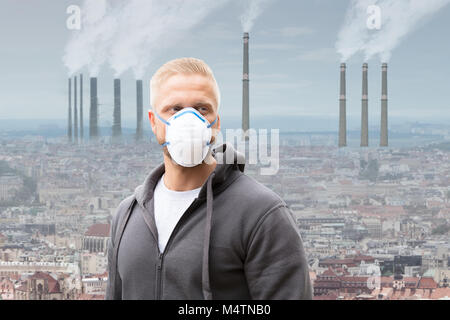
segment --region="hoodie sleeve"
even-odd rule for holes
[[[124,211],[129,204],[129,199],[131,198],[127,198],[121,202],[116,210],[115,214],[112,219],[110,231],[110,236],[108,240],[107,259],[108,264],[107,268],[108,272],[108,276],[105,300],[121,300],[122,294],[121,290],[122,286],[121,280],[116,267],[116,262],[114,258],[115,240],[118,226],[120,221],[121,221],[120,217],[124,215]]]
[[[122,287],[120,277],[116,273],[117,271],[115,266],[115,262],[113,261],[114,251],[114,243],[115,229],[116,231],[114,218],[111,226],[110,233],[110,237],[108,240],[108,249],[107,254],[108,266],[107,268],[108,272],[108,276],[106,292],[105,299],[108,300],[121,300],[121,289]],[[114,283],[113,284],[114,278],[116,278]]]
[[[306,260],[301,237],[290,211],[285,205],[279,204],[270,210],[260,219],[252,233],[249,243],[247,253],[245,260],[245,272],[249,289],[252,299],[259,300],[307,300],[312,299],[312,290],[309,275],[309,268]]]

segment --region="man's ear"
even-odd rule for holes
[[[152,109],[149,109],[148,112],[149,120],[153,133],[156,134],[155,131],[155,115]]]

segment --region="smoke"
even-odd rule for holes
[[[81,13],[82,28],[79,30],[73,30],[72,35],[66,46],[63,61],[68,70],[70,76],[87,65],[91,76],[97,76],[101,66],[107,59],[107,53],[117,26],[115,19],[116,15],[115,10],[108,5],[107,0],[99,0],[93,1],[85,0],[82,6]]]
[[[347,61],[352,56],[363,48],[369,37],[368,29],[366,25],[367,15],[366,10],[369,5],[373,4],[373,0],[352,0],[346,15],[344,23],[338,35],[336,46],[337,52],[342,56],[342,62]]]
[[[339,32],[336,46],[337,52],[341,55],[343,63],[358,52],[363,52],[365,56],[366,61],[374,56],[378,56],[384,62],[388,62],[393,51],[407,35],[423,23],[435,13],[450,3],[450,0],[352,0],[346,16],[344,24]],[[376,5],[380,7],[381,11],[381,30],[370,30],[367,26],[368,15],[367,8],[371,5]]]
[[[245,7],[243,15],[242,14],[241,19],[242,27],[244,32],[248,32],[252,29],[254,22],[258,16],[262,13],[267,6],[268,4],[271,0],[247,0],[249,1],[245,1]]]
[[[185,37],[193,27],[200,23],[213,10],[229,0],[198,0],[194,1],[174,0],[167,1],[155,0],[130,0],[121,13],[119,20],[120,30],[117,36],[117,40],[113,43],[110,54],[109,62],[117,77],[127,69],[132,69],[137,79],[141,78],[154,57],[159,55],[165,49],[175,45]]]
[[[115,1],[101,0],[85,0],[81,8],[82,16],[82,25],[81,30],[75,31],[66,46],[63,61],[68,69],[70,75],[87,66],[92,77],[96,76],[104,63],[108,62],[115,72],[115,77],[119,77],[124,72],[130,69],[134,72],[136,78],[141,78],[151,61],[165,49],[175,45],[180,41],[213,10],[230,0],[197,0],[193,1],[177,0],[164,1],[158,0],[120,0]]]

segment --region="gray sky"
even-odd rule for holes
[[[277,1],[273,0],[255,22],[250,35],[250,103],[251,120],[263,116],[288,117],[292,122],[312,116],[329,116],[329,123],[337,128],[338,110],[338,88],[340,58],[334,48],[338,32],[343,23],[349,0]],[[66,8],[71,4],[81,4],[81,1],[47,0],[26,1],[0,0],[0,71],[0,119],[67,119],[67,70],[62,61],[65,46],[72,32],[66,28]],[[406,37],[394,51],[389,66],[389,113],[392,118],[401,118],[407,121],[449,121],[450,91],[449,71],[450,43],[447,36],[450,29],[450,7],[446,7]],[[221,118],[223,122],[240,119],[242,97],[242,28],[240,22],[242,8],[237,1],[232,1],[212,12],[180,42],[154,56],[143,80],[145,84],[144,108],[148,109],[148,85],[151,75],[163,63],[176,57],[193,56],[205,60],[213,69],[222,92]],[[363,56],[357,55],[348,60],[347,87],[348,97],[347,114],[351,120],[350,128],[359,126],[361,91],[361,67]],[[113,70],[106,63],[99,73],[99,93],[101,125],[110,125],[112,117]],[[369,125],[379,124],[381,68],[379,59],[369,60]],[[122,118],[134,122],[135,116],[135,83],[132,71],[122,74]],[[85,90],[85,123],[88,123],[88,73],[84,68]]]

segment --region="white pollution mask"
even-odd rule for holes
[[[166,121],[155,112],[156,116],[166,125],[166,133],[165,141],[162,146],[167,146],[168,151],[172,159],[178,164],[185,167],[192,167],[198,165],[203,162],[210,150],[211,145],[212,131],[211,126],[216,122],[217,118],[210,124],[206,118],[194,108],[190,107],[186,107],[176,113]]]

